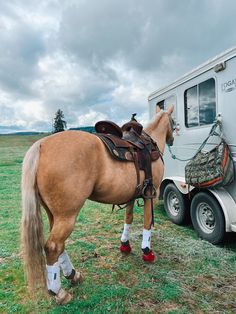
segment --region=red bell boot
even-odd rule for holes
[[[125,241],[127,242],[121,242],[121,244],[120,249],[121,253],[128,254],[130,253],[132,249],[131,248],[130,243],[129,245],[129,241]]]
[[[143,256],[143,260],[148,263],[152,263],[154,262],[156,258],[153,252],[153,251],[148,248],[144,248],[146,249],[143,249],[143,254],[144,252]]]

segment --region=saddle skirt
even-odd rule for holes
[[[140,158],[139,159],[139,165],[141,166],[140,170],[144,170],[145,165],[142,165],[142,159],[147,153],[150,154],[151,162],[157,160],[161,155],[159,150],[157,146],[153,143],[141,138],[135,138],[132,134],[126,135],[122,138],[117,137],[111,134],[105,134],[99,133],[95,134],[101,139],[114,159],[121,161],[134,161],[134,154],[135,152],[139,153]],[[143,154],[142,151],[146,151]]]

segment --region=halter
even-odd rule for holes
[[[172,133],[176,130],[175,122],[174,121],[171,115],[168,114],[169,122],[171,127]]]
[[[172,117],[170,117],[172,116],[168,114],[169,121],[171,129],[172,135],[173,138],[173,133],[176,129],[176,126],[174,121]],[[173,144],[170,145],[169,143],[168,146],[172,146]],[[173,140],[174,142],[174,137]]]

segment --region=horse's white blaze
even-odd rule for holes
[[[150,250],[151,246],[151,228],[150,230],[144,229],[143,230],[143,235],[141,247],[143,249],[145,249],[147,246]]]
[[[73,268],[74,270],[73,264],[72,264],[70,259],[66,251],[64,251],[59,257],[58,261],[65,277],[70,276],[72,272]]]
[[[46,265],[47,271],[47,285],[48,289],[56,294],[58,294],[59,291],[61,287],[60,273],[60,269],[59,264],[57,261],[55,264],[51,265]]]
[[[129,239],[129,233],[131,224],[126,224],[125,222],[123,232],[121,237],[121,241],[124,242],[128,241]]]

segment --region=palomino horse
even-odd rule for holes
[[[73,230],[77,215],[87,199],[108,204],[120,204],[129,201],[134,195],[137,183],[137,177],[135,168],[132,162],[121,162],[113,159],[100,139],[93,134],[75,131],[66,131],[43,138],[33,144],[26,154],[23,162],[22,189],[23,210],[22,219],[22,243],[24,260],[29,287],[34,288],[42,286],[55,296],[58,303],[64,304],[70,301],[72,296],[61,287],[60,270],[62,270],[64,276],[73,283],[79,283],[82,278],[81,273],[75,270],[65,249],[65,241]],[[173,143],[171,116],[173,106],[166,111],[161,111],[156,114],[155,118],[145,130],[158,144],[160,152],[164,152],[165,143]],[[152,262],[155,256],[150,248],[151,224],[152,220],[151,203],[150,199],[144,199],[144,223],[142,249],[148,249]],[[164,170],[164,166],[161,158],[152,163],[153,183],[157,189],[160,185]],[[126,208],[124,229],[121,239],[122,243],[127,242],[129,238],[129,231],[133,218],[133,203]],[[49,221],[50,233],[46,245],[44,241],[40,204],[45,208]],[[141,170],[141,183],[144,179],[144,174]],[[132,249],[128,245],[127,254]],[[44,252],[46,257],[45,261]]]

